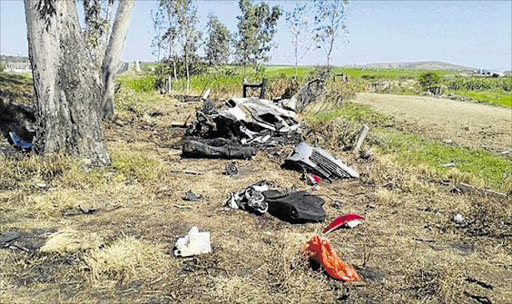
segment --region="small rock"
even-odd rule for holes
[[[453,142],[453,140],[449,139],[445,139],[444,138],[443,143],[448,144],[452,144]]]
[[[457,224],[464,224],[465,220],[463,216],[460,214],[456,214],[453,219],[453,221]]]

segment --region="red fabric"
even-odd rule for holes
[[[335,279],[350,282],[360,280],[360,279],[355,270],[352,266],[343,262],[334,251],[329,241],[320,237],[319,235],[314,235],[311,240],[306,243],[302,250],[310,258],[320,263],[329,276]]]

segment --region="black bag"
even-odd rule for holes
[[[275,190],[271,190],[262,192],[269,207],[268,212],[279,219],[292,223],[315,222],[323,222],[326,216],[323,208],[324,200],[318,196],[312,195],[304,191],[293,192],[288,194],[284,194]]]

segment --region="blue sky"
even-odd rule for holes
[[[352,1],[349,6],[348,24],[349,32],[347,39],[336,48],[331,62],[336,65],[362,64],[376,62],[393,62],[435,60],[474,67],[501,70],[512,70],[512,1]],[[0,54],[27,55],[26,29],[23,2],[19,0],[0,0]],[[123,60],[134,60],[153,61],[150,45],[152,27],[150,11],[156,8],[158,2],[149,0],[137,0],[123,56]],[[237,2],[229,1],[197,1],[199,16],[203,16],[202,25],[210,12],[214,14],[233,31],[236,30],[236,17],[239,13]],[[292,63],[292,49],[288,30],[283,17],[278,26],[278,33],[275,40],[278,46],[272,53],[272,63],[278,64]],[[325,54],[320,50],[307,54],[301,63],[306,64],[321,64],[325,62]],[[290,10],[295,5],[296,1],[267,1],[272,5],[279,4],[284,10]]]

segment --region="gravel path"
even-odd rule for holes
[[[368,105],[379,112],[392,117],[398,122],[403,123],[406,130],[414,132],[419,132],[432,138],[453,142],[462,146],[474,148],[482,148],[500,152],[512,148],[512,109],[498,107],[482,104],[419,96],[411,96],[384,94],[361,93],[356,96],[357,102]]]

